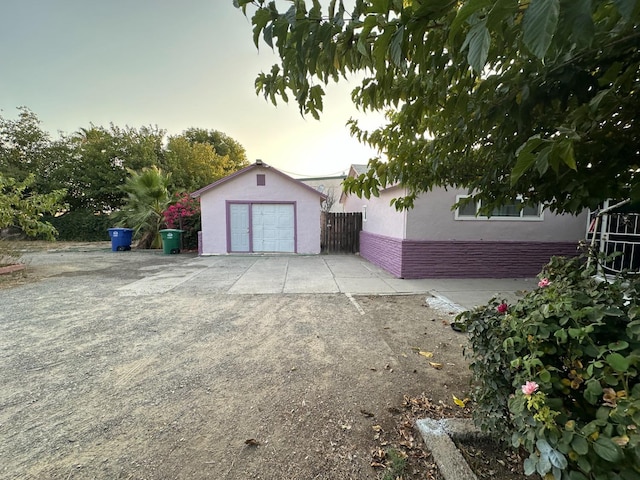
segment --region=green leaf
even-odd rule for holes
[[[580,456],[577,461],[577,464],[580,469],[586,473],[590,473],[592,469],[591,462],[586,456]]]
[[[579,455],[585,455],[588,453],[589,449],[588,441],[583,436],[576,435],[573,439],[571,443],[571,448]]]
[[[596,405],[599,401],[602,395],[603,391],[599,381],[595,380],[590,381],[586,382],[586,388],[584,394],[586,400],[593,405]]]
[[[629,359],[625,357],[618,353],[612,353],[605,358],[607,362],[616,372],[625,373],[629,368],[630,364]]]
[[[550,45],[558,23],[560,8],[560,0],[531,0],[531,1],[524,15],[523,24],[523,29],[524,33],[523,38],[525,44],[532,53],[537,57],[543,59]]]
[[[609,462],[613,463],[619,461],[622,457],[622,453],[620,447],[613,442],[610,438],[601,436],[594,442],[593,446],[595,453],[601,458]]]
[[[525,459],[523,463],[523,467],[525,475],[529,476],[535,473],[538,460],[538,458],[532,456],[526,459]]]
[[[536,441],[536,446],[539,451],[543,454],[547,454],[553,450],[553,449],[546,439],[542,438],[541,438]]]
[[[627,325],[627,329],[630,334],[636,336],[636,337],[640,336],[640,320],[634,320]],[[637,312],[634,312],[634,316],[637,315]]]
[[[517,182],[527,170],[533,166],[536,161],[536,157],[533,152],[545,141],[538,137],[530,137],[527,141],[517,152],[517,159],[516,164],[512,170],[510,178],[511,184],[513,187]]]
[[[562,3],[561,10],[564,18],[562,22],[569,27],[571,39],[580,47],[588,47],[592,44],[594,35],[594,26],[591,12],[592,0],[571,0],[570,3]]]
[[[561,162],[568,166],[571,170],[577,171],[577,168],[574,151],[573,141],[567,138],[563,138],[553,144],[552,151],[552,156],[555,162],[555,163],[559,164]]]
[[[549,167],[549,156],[551,152],[551,146],[547,146],[541,150],[538,155],[536,161],[536,168],[538,172],[541,176],[545,174]]]
[[[265,28],[271,17],[269,11],[264,8],[260,8],[255,12],[253,17],[252,22],[254,26],[253,33],[253,37],[254,43],[257,49],[259,46],[259,40],[260,34],[264,28]]]
[[[553,466],[557,468],[562,469],[566,468],[568,465],[566,458],[562,453],[557,450],[551,450],[548,455],[550,461]]]
[[[569,480],[588,480],[587,477],[580,472],[576,470],[571,470],[569,473]]]
[[[544,455],[541,455],[536,467],[537,472],[542,476],[543,476],[548,472],[551,470],[552,466],[550,460],[546,454],[542,454]]]
[[[402,44],[404,36],[404,26],[400,26],[393,34],[391,38],[389,49],[389,53],[392,63],[398,67],[402,66],[403,55],[402,48]]]
[[[453,43],[454,38],[460,31],[466,20],[474,14],[484,8],[491,6],[495,2],[492,0],[471,0],[466,2],[463,2],[454,19],[451,25],[449,35],[449,42]]]
[[[605,309],[604,310],[604,314],[608,316],[620,317],[624,315],[624,313],[620,308],[616,307],[609,307]]]
[[[263,31],[263,38],[266,44],[271,48],[273,48],[272,38],[273,32],[273,22],[272,22],[266,26]]]
[[[489,32],[486,26],[486,18],[474,24],[468,33],[465,42],[468,46],[468,53],[467,58],[468,62],[477,74],[481,74],[485,66],[488,55],[491,40]]]
[[[291,6],[284,15],[285,18],[287,22],[291,27],[295,28],[296,24],[297,9],[295,4],[292,4]]]
[[[541,381],[547,383],[551,381],[551,374],[548,370],[544,369],[539,372],[539,377]]]
[[[614,0],[614,3],[622,16],[626,19],[630,19],[633,14],[634,9],[636,5],[636,0]]]
[[[621,340],[617,341],[609,344],[608,346],[609,350],[614,351],[619,351],[627,349],[629,347],[629,343],[625,341]]]
[[[554,333],[554,337],[558,339],[558,342],[562,344],[567,342],[568,338],[567,331],[563,329],[559,329]]]
[[[390,6],[390,0],[370,0],[371,4],[367,10],[370,13],[377,13],[384,14],[388,13]]]

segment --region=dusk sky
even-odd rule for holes
[[[176,135],[190,127],[214,129],[225,133],[244,145],[249,161],[259,159],[286,172],[303,176],[319,176],[337,174],[347,170],[351,163],[364,163],[376,153],[350,137],[346,123],[350,117],[363,119],[363,125],[372,128],[381,123],[382,115],[362,115],[350,102],[351,84],[330,85],[321,121],[301,117],[296,104],[279,104],[277,108],[255,93],[254,80],[260,71],[268,71],[278,59],[265,44],[258,53],[253,43],[250,21],[233,6],[232,0],[21,0],[4,3],[0,20],[0,55],[3,73],[0,79],[0,107],[4,118],[16,119],[18,106],[26,106],[38,116],[44,129],[56,137],[58,131],[70,133],[91,124],[139,127],[145,125],[155,125]]]

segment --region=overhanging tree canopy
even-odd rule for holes
[[[349,14],[342,0],[324,2],[289,1],[281,11],[278,2],[262,0],[233,0],[246,16],[248,4],[256,7],[252,17],[254,41],[258,47],[260,39],[277,51],[282,62],[256,78],[256,90],[274,103],[294,97],[302,113],[318,117],[322,109],[323,85],[360,71],[365,77],[352,94],[353,102],[364,110],[387,110],[388,124],[372,132],[361,131],[356,121],[350,121],[352,133],[387,156],[388,160],[372,159],[368,173],[346,183],[348,190],[368,196],[385,186],[398,183],[406,187],[409,195],[395,200],[396,208],[410,208],[416,196],[436,186],[468,187],[487,212],[520,196],[528,203],[545,202],[556,212],[577,212],[586,207],[595,207],[605,198],[640,197],[638,178],[640,140],[638,118],[640,110],[640,2],[636,0],[464,0],[356,0]]]

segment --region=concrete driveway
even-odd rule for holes
[[[485,303],[493,296],[512,300],[518,293],[535,287],[535,279],[427,279],[413,280],[396,278],[387,272],[356,255],[313,256],[248,256],[174,257],[171,269],[163,268],[119,289],[120,295],[133,296],[162,293],[179,287],[202,292],[237,294],[304,294],[308,293],[381,294],[430,294],[451,305],[466,308]]]
[[[535,288],[537,279],[399,279],[357,255],[323,255],[311,256],[289,255],[233,255],[200,257],[193,254],[165,255],[157,251],[112,252],[102,244],[79,249],[29,253],[24,257],[32,266],[61,265],[76,271],[112,268],[122,277],[116,290],[120,296],[138,296],[162,294],[171,291],[187,290],[203,294],[326,294],[334,293],[353,294],[431,294],[447,308],[465,309],[486,303],[493,295],[512,302],[521,292]]]

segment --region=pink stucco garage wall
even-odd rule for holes
[[[227,228],[228,224],[226,202],[279,203],[294,203],[296,224],[295,239],[296,253],[311,254],[320,254],[320,201],[322,197],[320,193],[271,167],[254,164],[224,179],[191,194],[200,197],[202,214],[202,238],[201,249],[203,255],[228,253],[227,242]],[[265,175],[265,185],[257,185],[257,175]]]

